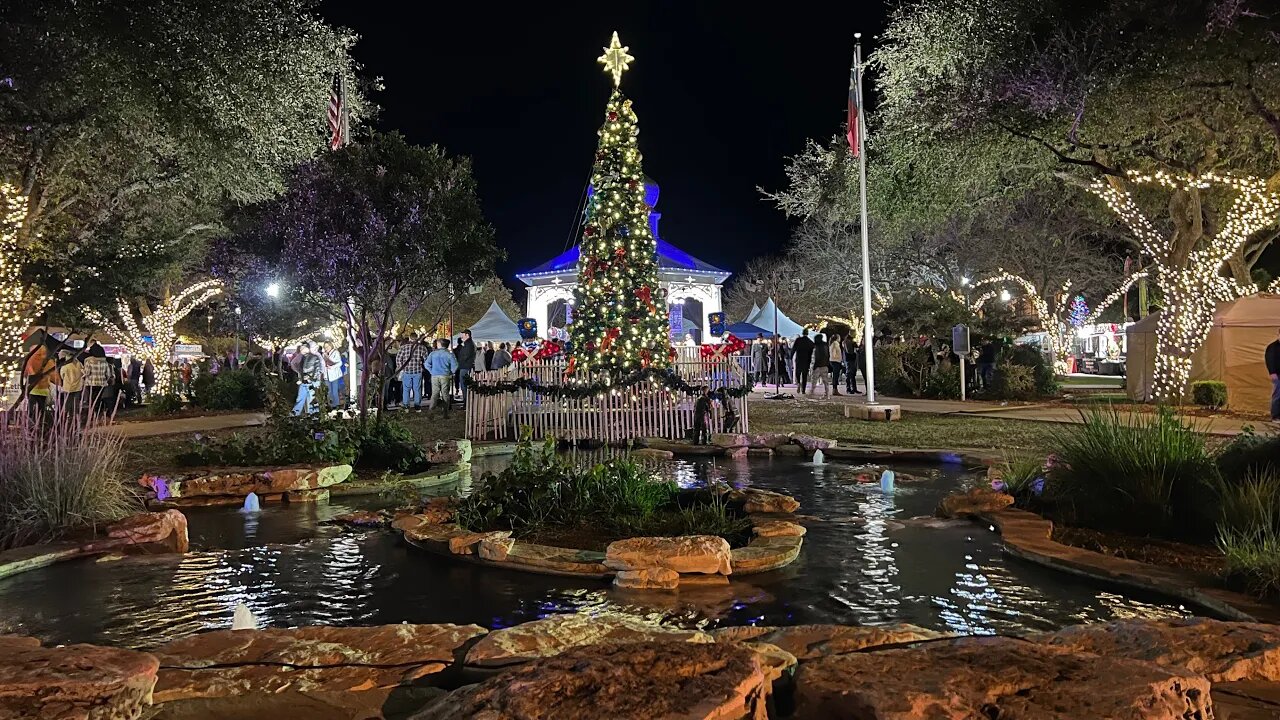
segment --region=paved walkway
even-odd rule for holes
[[[904,412],[911,412],[950,415],[963,415],[1055,423],[1080,423],[1082,419],[1079,409],[1070,406],[1055,404],[1009,404],[981,401],[953,401],[877,396],[878,402],[900,405]],[[1258,432],[1263,434],[1276,431],[1274,426],[1264,420],[1253,420],[1228,417],[1211,417],[1186,416],[1195,426],[1215,435],[1232,436],[1240,434],[1246,425],[1251,425]],[[804,401],[846,404],[865,404],[865,395],[859,394],[853,396],[843,395],[824,399],[818,396],[803,396]],[[753,397],[762,399],[766,396],[773,394],[773,386],[756,388]],[[796,387],[783,385],[782,392],[800,397],[796,392]],[[1129,417],[1136,413],[1128,411],[1119,411],[1122,416]]]
[[[256,426],[264,424],[267,417],[265,413],[256,412],[182,417],[178,418],[146,421],[123,421],[110,426],[112,430],[128,438],[148,437],[175,434],[184,434]]]

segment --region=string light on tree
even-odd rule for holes
[[[18,243],[18,232],[26,218],[28,204],[26,196],[15,186],[0,182],[0,385],[5,384],[18,369],[25,354],[22,339],[26,330],[53,300],[54,296],[41,292],[25,281],[24,254]]]
[[[217,280],[207,280],[192,284],[175,295],[168,295],[155,309],[149,309],[144,300],[140,302],[140,321],[135,318],[127,300],[122,298],[117,300],[118,323],[113,322],[93,308],[85,308],[85,315],[115,337],[131,354],[144,362],[150,361],[155,369],[158,390],[163,394],[171,392],[173,379],[170,359],[178,339],[175,326],[195,309],[222,292],[222,283]],[[146,336],[150,336],[151,342],[146,341]]]
[[[670,361],[668,315],[665,291],[660,288],[656,260],[656,244],[649,225],[650,206],[646,204],[641,155],[637,145],[638,122],[631,103],[619,90],[621,78],[633,59],[615,34],[599,61],[614,79],[614,89],[608,101],[591,178],[592,193],[586,209],[574,303],[574,321],[569,327],[572,345],[569,375],[577,368],[619,375],[647,368],[665,367]]]
[[[1280,209],[1280,195],[1270,191],[1265,180],[1254,177],[1240,177],[1216,173],[1172,173],[1161,170],[1148,174],[1132,174],[1124,180],[1134,185],[1157,186],[1198,199],[1201,192],[1213,189],[1236,193],[1216,234],[1202,238],[1188,249],[1177,232],[1166,235],[1157,230],[1119,178],[1093,181],[1091,188],[1131,230],[1146,256],[1152,257],[1152,276],[1163,293],[1166,303],[1157,322],[1153,398],[1160,402],[1180,402],[1187,388],[1192,356],[1208,335],[1217,304],[1258,292],[1256,285],[1239,283],[1220,274],[1225,263],[1257,233],[1273,224]]]

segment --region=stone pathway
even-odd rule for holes
[[[268,415],[260,412],[193,416],[169,419],[119,422],[110,426],[111,430],[127,438],[135,438],[159,436],[173,434],[187,434],[235,428],[259,426],[265,424]]]
[[[911,412],[946,415],[961,415],[1056,423],[1081,423],[1081,416],[1079,408],[1046,403],[1025,405],[1005,404],[983,401],[955,401],[877,396],[877,402],[900,405],[904,412]],[[1261,434],[1280,431],[1277,427],[1263,420],[1253,420],[1229,417],[1206,417],[1185,416],[1197,426],[1214,435],[1230,436],[1239,435],[1248,424]],[[798,395],[795,386],[783,386],[782,393],[793,395],[800,401],[843,404],[862,404],[867,401],[864,394],[834,396],[826,398],[816,395]],[[757,386],[751,398],[761,400],[774,392],[771,386]],[[1136,413],[1120,410],[1121,415],[1128,418]]]

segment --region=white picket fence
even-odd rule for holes
[[[567,440],[593,440],[614,443],[645,437],[684,439],[694,427],[695,397],[672,391],[656,383],[642,383],[633,387],[616,389],[602,395],[580,398],[555,398],[531,389],[493,394],[469,391],[466,404],[466,436],[473,440],[509,440],[517,438],[521,427],[529,427],[535,439],[554,437]],[[671,370],[690,385],[718,388],[739,388],[749,383],[749,358],[739,355],[709,361],[697,356],[698,348],[681,348]],[[543,385],[562,385],[565,381],[566,362],[562,360],[522,362],[501,370],[472,373],[473,382],[483,385],[529,378]],[[725,397],[722,402],[713,403],[709,432],[724,432],[731,411],[736,416],[735,433],[748,430],[748,398]],[[575,376],[586,380],[580,370]]]

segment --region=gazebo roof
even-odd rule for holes
[[[673,272],[717,276],[716,282],[722,282],[730,273],[703,261],[659,238],[656,242],[658,266],[659,271]],[[515,276],[530,286],[535,278],[571,273],[576,273],[580,255],[580,246],[576,245],[560,255],[529,270]]]

